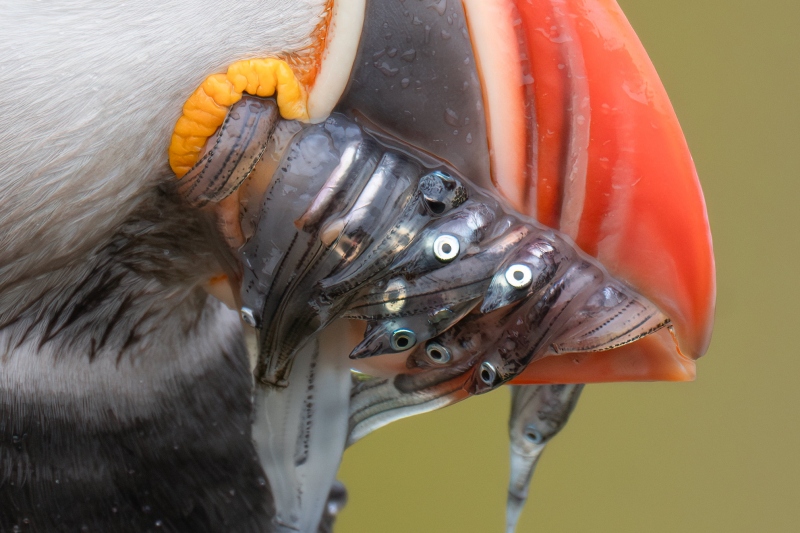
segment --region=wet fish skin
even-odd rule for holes
[[[557,385],[534,385],[512,386],[511,391],[512,405],[509,423],[510,453],[510,476],[508,490],[506,517],[506,533],[514,533],[519,518],[528,496],[530,483],[538,461],[548,442],[563,429],[576,405],[584,386],[583,384]]]
[[[237,102],[231,106],[210,147],[199,160],[179,181],[176,188],[179,195],[194,207],[202,207],[211,202],[219,202],[235,191],[250,174],[263,155],[278,121],[279,117],[277,105],[274,100],[245,95]]]
[[[560,265],[573,259],[562,253],[557,253],[554,240],[538,231],[530,234],[508,258],[503,261],[492,280],[488,289],[481,308],[482,312],[486,313],[528,297],[537,292],[555,276]],[[511,286],[507,280],[506,272],[511,266],[521,264],[530,268],[532,275],[531,283],[526,287],[521,289]]]
[[[435,306],[427,312],[388,318],[368,322],[367,329],[363,340],[353,350],[350,355],[351,360],[391,353],[404,351],[419,343],[423,343],[441,333],[463,318],[468,313],[479,303],[479,298],[475,298],[460,303]],[[392,340],[396,335],[408,331],[413,340],[401,346]]]
[[[443,263],[434,256],[433,247],[436,238],[442,235],[452,235],[459,240],[460,253],[465,253],[493,235],[491,231],[496,223],[504,214],[496,200],[488,199],[484,203],[480,197],[473,196],[458,208],[433,221],[420,232],[412,244],[399,254],[390,267],[390,272],[418,275],[443,267]]]
[[[347,291],[357,290],[390,265],[396,256],[404,251],[430,219],[439,217],[464,203],[468,196],[468,191],[459,179],[437,170],[426,174],[420,178],[416,193],[411,201],[407,203],[391,228],[354,261],[336,274],[320,282],[328,297],[335,297]]]
[[[376,142],[369,138],[360,137],[348,142],[342,151],[339,163],[330,175],[305,212],[294,222],[297,228],[307,233],[318,232],[328,219],[338,213],[343,213],[349,210],[367,181],[375,170],[378,164],[382,152]]]
[[[399,154],[385,152],[378,166],[352,207],[340,221],[334,221],[329,224],[341,224],[342,229],[332,245],[346,263],[355,259],[368,248],[371,243],[380,238],[393,223],[393,218],[388,216],[397,212],[402,212],[406,205],[412,198],[420,168],[416,163]]]

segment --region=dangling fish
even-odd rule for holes
[[[512,405],[509,423],[510,453],[510,475],[506,515],[506,533],[514,533],[518,520],[528,496],[529,485],[536,466],[546,445],[566,424],[577,403],[584,386],[580,384],[564,385],[537,385],[511,386]]]

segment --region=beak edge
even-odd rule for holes
[[[510,382],[514,385],[622,382],[661,381],[686,382],[695,380],[696,375],[696,364],[694,360],[681,354],[670,331],[666,327],[649,336],[627,345],[604,352],[589,352],[546,357],[532,363],[515,379]]]
[[[579,354],[581,379],[571,378],[562,382],[587,382],[629,380],[657,380],[684,381],[694,379],[694,360],[704,354],[710,342],[716,292],[715,269],[710,230],[701,186],[680,125],[657,73],[636,34],[615,0],[586,0],[577,3],[552,0],[463,0],[484,89],[491,150],[493,180],[501,194],[521,211],[569,235],[586,252],[598,258],[613,276],[626,282],[657,305],[672,320],[679,347],[667,335],[663,341],[647,341],[601,354]],[[570,367],[551,358],[533,364],[529,373],[538,366],[568,379]],[[633,354],[653,361],[633,362]],[[495,32],[484,29],[490,19]],[[591,367],[601,373],[595,377],[587,369]],[[530,116],[523,125],[518,118]]]

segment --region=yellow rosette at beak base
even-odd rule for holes
[[[237,61],[229,66],[226,74],[214,74],[205,79],[184,104],[181,116],[175,126],[168,152],[170,166],[178,178],[183,177],[197,162],[208,139],[222,124],[230,106],[239,101],[244,93],[261,97],[269,97],[277,93],[277,104],[282,117],[291,120],[308,120],[307,91],[299,81],[287,62],[279,59],[270,58]]]

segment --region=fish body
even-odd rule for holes
[[[511,396],[512,405],[509,423],[510,455],[510,473],[506,517],[506,533],[513,533],[524,505],[528,497],[529,486],[536,466],[545,447],[551,439],[563,429],[576,405],[584,386],[580,384],[566,385],[543,385],[513,386]]]

